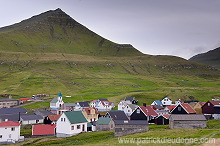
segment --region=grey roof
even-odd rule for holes
[[[22,107],[18,107],[20,108],[1,108],[0,111],[0,115],[11,114],[25,113],[28,111],[24,108]]]
[[[181,121],[192,121],[190,120],[194,121],[192,120],[199,121],[206,121],[206,119],[204,115],[202,114],[172,114],[171,116],[170,114],[170,119],[176,121],[174,120]]]
[[[31,114],[23,114],[25,115],[21,115],[21,119],[24,120],[38,120],[43,119],[43,117],[39,115]]]
[[[135,100],[135,97],[125,97],[125,102],[127,100],[131,101]]]
[[[138,106],[139,105],[129,104],[127,105],[133,110],[135,110]]]
[[[101,101],[108,101],[108,99],[98,99]]]
[[[46,111],[36,111],[35,114],[38,115],[46,116],[49,115],[53,115],[53,113],[49,111],[45,110]]]
[[[90,107],[88,103],[89,102],[78,102],[81,107]]]
[[[64,102],[65,106],[69,107],[70,106],[76,106],[76,104],[74,103],[65,103]]]
[[[108,115],[109,113],[110,117],[111,118],[114,120],[128,120],[128,118],[124,112],[125,111],[111,111],[106,114]]]
[[[19,114],[14,114],[10,115],[0,115],[0,119],[3,121],[5,121],[7,118],[9,122],[10,121],[18,122],[19,120]],[[33,115],[35,114],[33,113],[29,113]],[[23,115],[25,114],[20,114]]]
[[[58,97],[57,97],[53,98],[53,100],[49,103],[56,103],[58,101]]]
[[[115,125],[148,125],[148,121],[146,120],[116,120],[114,121]]]
[[[0,99],[0,102],[9,101],[19,101],[16,99]]]

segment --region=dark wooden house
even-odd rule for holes
[[[196,111],[187,103],[181,103],[174,108],[173,109],[171,112],[171,114],[196,114]]]
[[[155,122],[157,125],[168,125],[169,123],[169,119],[170,115],[169,114],[165,114],[163,115],[159,115],[161,116],[156,117]]]

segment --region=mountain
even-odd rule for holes
[[[73,19],[68,15],[60,9],[48,11],[16,24],[10,26],[4,27],[0,29],[0,50],[5,51],[17,52],[48,53],[60,53],[77,54],[95,56],[123,56],[144,55],[130,44],[117,44],[110,41],[102,37],[91,31]]]
[[[213,50],[208,51],[208,52],[196,55],[189,59],[190,61],[206,64],[212,66],[213,66],[220,69],[220,47],[218,48],[217,48]]]

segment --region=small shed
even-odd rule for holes
[[[157,122],[154,122],[158,125],[168,125],[169,123],[169,119],[170,115],[168,114],[163,114],[165,115],[161,115],[157,117],[155,121]]]
[[[148,125],[148,121],[146,120],[116,120],[114,121],[115,123],[114,136],[117,137],[131,134],[147,131],[149,130]]]
[[[173,114],[175,115],[171,115],[169,119],[169,128],[172,129],[198,129],[205,128],[207,125],[205,116],[201,114],[193,114],[195,115],[187,114]]]
[[[102,117],[100,117],[96,123],[96,130],[99,131],[109,131],[113,130],[115,126],[114,122],[112,118]]]

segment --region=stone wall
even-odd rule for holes
[[[148,125],[115,125],[114,136],[116,137],[132,134],[142,132],[148,131],[149,130]]]
[[[207,124],[206,126],[206,121],[170,121],[170,129],[197,129],[206,128]]]

